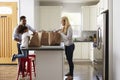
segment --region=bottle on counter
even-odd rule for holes
[[[96,34],[94,34],[93,43],[93,47],[97,47],[97,41]]]
[[[96,42],[97,42],[96,35],[95,33],[94,36],[93,41]]]

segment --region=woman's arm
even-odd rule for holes
[[[67,35],[66,35],[63,33],[62,32],[60,33],[62,37],[64,40],[68,40],[72,39],[72,33],[73,35],[72,28],[70,26],[67,31]]]

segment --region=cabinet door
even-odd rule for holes
[[[100,13],[108,9],[108,0],[99,0],[101,1],[97,4],[98,8],[97,6],[98,10],[98,15],[100,15]]]
[[[97,21],[97,7],[95,6],[90,6],[90,30],[93,31],[97,30],[97,23],[96,25]]]
[[[87,43],[82,43],[82,59],[90,59],[89,56],[90,58],[89,54],[90,54],[89,44]]]
[[[90,31],[91,30],[92,31],[97,30],[96,22],[97,24],[96,20],[97,22],[97,7],[95,6],[83,6],[82,9],[82,27],[84,28],[81,28],[85,31]]]
[[[108,0],[103,0],[104,2],[104,10],[107,10],[108,8]]]
[[[89,19],[90,21],[89,17],[90,19],[89,10],[89,6],[83,6],[82,9],[82,27],[84,31],[87,30],[89,30]]]
[[[90,58],[89,58],[92,62],[94,60],[93,49],[94,49],[93,46],[93,42],[88,44],[90,45],[89,46],[90,54],[89,53]]]
[[[77,42],[75,44],[75,49],[73,55],[73,59],[76,60],[80,59],[78,60],[82,59],[82,56],[81,51],[82,53],[81,49],[82,51],[81,47],[81,43]]]

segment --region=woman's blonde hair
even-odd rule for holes
[[[62,32],[65,34],[67,34],[67,31],[70,26],[69,20],[68,17],[64,16],[63,18],[62,16],[62,21],[66,22],[65,23],[65,25],[63,27]]]

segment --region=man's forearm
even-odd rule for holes
[[[22,41],[16,38],[14,39],[16,42],[20,42]]]

